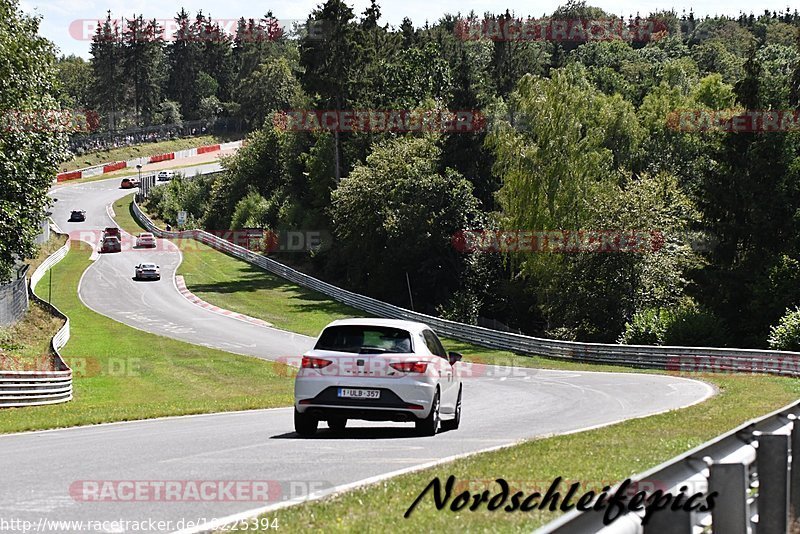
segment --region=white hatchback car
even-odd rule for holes
[[[447,353],[435,333],[426,324],[390,319],[346,319],[332,322],[321,333],[314,348],[304,355],[295,382],[295,431],[302,436],[311,436],[316,432],[319,421],[325,420],[332,431],[343,431],[348,419],[413,422],[422,435],[435,435],[440,428],[455,429],[459,427],[461,415],[462,385],[459,362],[463,356],[454,352]]]

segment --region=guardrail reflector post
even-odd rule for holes
[[[759,485],[758,498],[758,534],[785,534],[787,530],[788,488],[788,468],[789,436],[778,434],[764,434],[758,437],[757,465]]]
[[[746,465],[739,463],[730,464],[720,463],[710,465],[709,484],[709,492],[716,491],[718,495],[715,500],[715,505],[712,511],[712,533],[717,534],[747,534],[750,521],[747,502],[747,476]]]

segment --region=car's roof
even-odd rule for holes
[[[144,268],[155,267],[157,267],[158,266],[154,263],[141,263],[140,266]]]
[[[149,232],[142,232],[138,234],[141,238],[142,236],[146,237],[153,237],[153,234]]]
[[[72,210],[72,213],[84,213],[84,210]]]
[[[423,323],[404,320],[377,318],[349,318],[332,321],[328,326],[350,325],[373,326],[383,326],[404,329],[414,333],[430,328]]]

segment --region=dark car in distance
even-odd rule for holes
[[[121,236],[120,229],[117,227],[106,227],[103,231],[103,237],[115,237],[120,240],[121,240]]]
[[[86,219],[85,211],[81,210],[72,210],[70,215],[69,222],[84,222]]]
[[[100,251],[102,253],[106,253],[121,252],[121,244],[120,240],[116,237],[111,236],[107,236],[103,238]]]

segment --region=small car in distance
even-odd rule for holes
[[[327,421],[329,428],[335,432],[343,431],[349,419],[384,421],[413,422],[419,434],[433,436],[441,429],[458,429],[461,417],[462,386],[460,365],[461,355],[454,352],[447,353],[433,330],[423,323],[388,319],[360,319],[336,320],[323,329],[313,349],[304,355],[295,380],[295,406],[294,417],[295,431],[306,438],[316,432],[319,421]]]
[[[136,241],[136,248],[152,248],[156,247],[156,240],[153,234],[148,232],[143,232],[138,234]]]
[[[139,182],[135,179],[127,178],[123,178],[121,182],[120,187],[122,189],[130,189],[134,188],[139,187]]]
[[[137,280],[160,280],[161,277],[160,272],[160,267],[153,263],[141,263],[135,267],[135,272],[134,279]]]
[[[170,171],[164,170],[165,171],[160,171],[157,175],[157,180],[160,181],[168,181],[174,178],[174,171]]]
[[[100,252],[102,253],[106,253],[121,252],[121,243],[118,237],[112,236],[105,236],[102,241]]]
[[[86,219],[86,212],[82,210],[72,210],[70,215],[69,222],[84,222]]]

